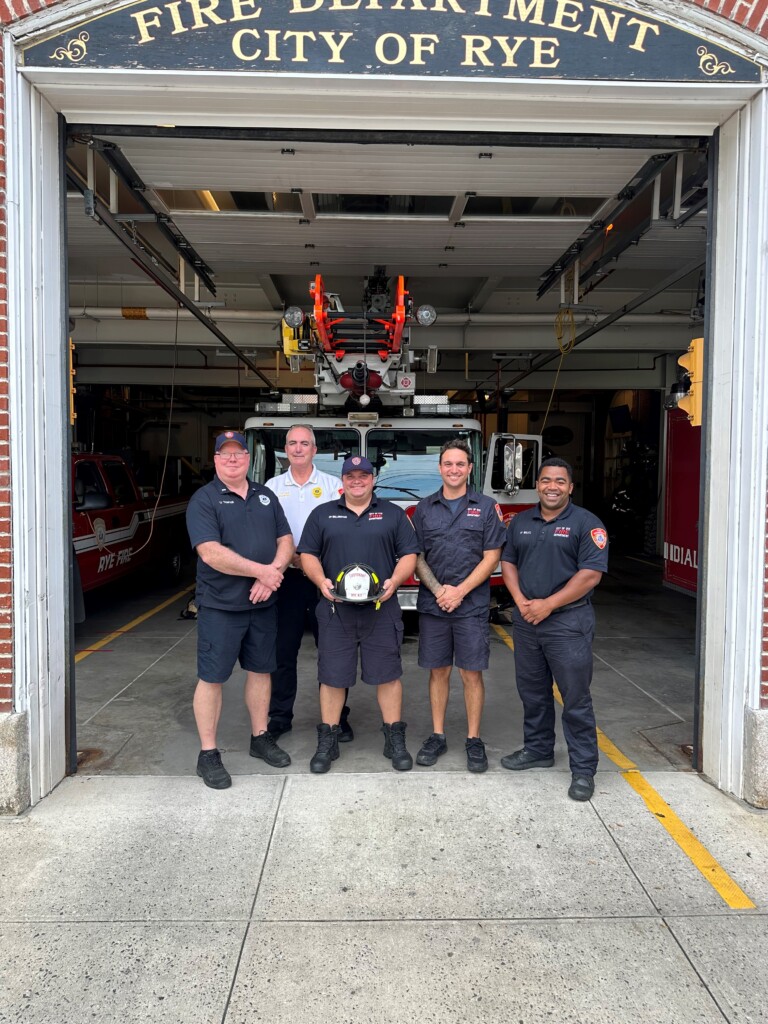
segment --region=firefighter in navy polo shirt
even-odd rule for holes
[[[572,780],[567,794],[574,800],[585,801],[592,797],[598,760],[597,734],[590,690],[593,667],[592,645],[595,625],[591,597],[608,566],[608,544],[606,528],[592,513],[572,503],[572,467],[561,459],[551,458],[542,462],[537,481],[539,505],[518,514],[509,525],[502,560],[503,579],[516,604],[513,620],[514,653],[517,686],[524,710],[524,747],[501,759],[502,766],[513,771],[554,765],[555,719],[553,679],[559,688],[563,701],[562,724],[568,750]]]
[[[417,562],[417,571],[422,584],[418,591],[419,633],[419,666],[430,669],[429,686],[433,731],[415,757],[418,765],[432,766],[447,749],[444,727],[452,665],[457,664],[463,683],[467,720],[466,754],[468,771],[485,772],[489,766],[480,730],[484,698],[483,670],[488,668],[490,644],[489,635],[490,576],[496,567],[506,535],[499,507],[490,499],[467,488],[473,465],[471,451],[466,442],[458,438],[444,443],[439,456],[439,469],[443,482],[441,489],[420,501],[411,520],[422,552]]]
[[[385,737],[384,754],[397,770],[410,770],[413,761],[405,746],[406,723],[402,721],[401,649],[403,632],[402,616],[396,596],[397,588],[414,573],[418,548],[416,536],[402,508],[373,494],[374,470],[369,460],[358,455],[346,459],[342,467],[343,494],[336,500],[312,509],[298,545],[303,570],[322,594],[317,607],[318,637],[318,673],[321,717],[317,750],[310,763],[312,773],[326,773],[339,754],[338,730],[346,689],[355,685],[359,650],[361,663],[361,677],[364,683],[376,686]],[[340,575],[347,565],[370,566],[381,587],[374,602],[358,603],[337,600],[336,586],[341,584]]]
[[[229,430],[215,439],[215,478],[193,495],[188,506],[187,523],[190,540],[198,555],[196,596],[198,637],[198,681],[192,705],[201,743],[197,772],[207,786],[220,790],[231,786],[231,777],[222,764],[216,736],[222,705],[222,684],[228,680],[238,659],[246,673],[245,700],[251,719],[250,754],[277,768],[290,765],[290,756],[279,748],[266,728],[271,686],[270,673],[276,669],[276,594],[294,550],[290,526],[274,493],[248,479],[249,455],[244,434]]]

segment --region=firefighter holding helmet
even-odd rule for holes
[[[312,773],[325,773],[339,756],[338,731],[346,688],[355,686],[359,652],[362,682],[377,687],[377,697],[383,720],[384,754],[398,771],[409,770],[414,764],[405,744],[406,723],[402,721],[402,666],[400,654],[403,634],[402,616],[396,596],[397,588],[414,573],[418,548],[415,533],[402,509],[374,494],[374,468],[368,459],[359,455],[345,459],[342,469],[343,495],[312,510],[304,528],[298,547],[303,570],[322,595],[317,608],[318,632],[318,679],[320,686],[321,723],[317,726],[318,746],[309,766]]]

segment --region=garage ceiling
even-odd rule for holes
[[[600,369],[617,371],[615,379],[602,376],[600,386],[666,386],[664,375],[695,331],[702,300],[701,273],[706,247],[706,154],[697,145],[682,153],[636,142],[632,148],[497,146],[385,143],[291,140],[77,135],[67,154],[74,175],[88,182],[88,150],[96,149],[90,182],[108,205],[111,179],[100,152],[116,155],[124,177],[112,199],[127,247],[88,213],[82,194],[73,190],[67,201],[70,299],[83,379],[107,380],[110,365],[119,365],[122,382],[143,378],[129,370],[167,361],[167,346],[178,343],[223,366],[230,353],[185,312],[176,318],[176,305],[130,256],[136,245],[157,259],[158,277],[179,275],[179,256],[158,231],[156,217],[164,221],[210,268],[215,295],[184,268],[182,287],[233,341],[266,365],[274,366],[281,310],[292,303],[309,307],[308,282],[321,272],[328,290],[338,292],[347,308],[359,308],[365,277],[383,265],[388,275],[405,274],[414,301],[434,304],[440,317],[430,332],[413,329],[412,350],[438,345],[444,358],[435,386],[448,386],[445,373],[480,379],[496,369],[501,352],[516,369],[540,351],[555,350],[554,321],[563,296],[551,271],[580,248],[579,303],[573,306],[577,334],[686,266],[690,272],[572,352],[561,386],[575,383],[600,352]],[[554,368],[532,377],[530,386],[547,386]],[[566,300],[572,304],[574,281],[567,277]],[[555,283],[539,298],[542,280]]]

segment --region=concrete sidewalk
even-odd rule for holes
[[[316,1024],[691,1024],[763,1024],[768,1017],[768,812],[752,811],[715,790],[691,771],[695,606],[690,599],[661,589],[653,565],[617,557],[598,590],[593,692],[599,727],[616,748],[603,747],[592,803],[577,804],[566,797],[570,776],[559,724],[555,768],[511,774],[500,767],[499,757],[521,745],[522,722],[507,631],[493,632],[483,731],[491,767],[487,775],[469,776],[463,751],[466,728],[460,683],[455,679],[446,724],[449,750],[435,768],[396,774],[383,758],[380,717],[372,687],[356,686],[350,700],[355,737],[326,776],[308,774],[318,716],[315,654],[310,638],[303,644],[294,730],[280,741],[294,761],[284,773],[250,757],[241,678],[228,683],[219,739],[234,785],[224,792],[208,791],[194,774],[198,746],[190,702],[195,679],[195,623],[178,618],[184,601],[161,607],[172,592],[97,603],[78,632],[78,649],[95,651],[77,664],[78,747],[85,752],[81,770],[23,818],[0,821],[0,1023],[51,1024]],[[425,672],[417,667],[417,637],[410,632],[403,647],[405,711],[412,754],[431,729]],[[684,853],[685,825],[705,848]]]
[[[295,1024],[325,1019],[342,1024],[418,1022],[637,1024],[763,1023],[768,1003],[765,951],[768,934],[768,816],[742,807],[690,773],[645,772],[645,776],[757,906],[751,911],[731,911],[618,772],[600,771],[593,802],[579,805],[566,798],[567,768],[556,769],[475,776],[442,772],[242,775],[225,793],[206,790],[196,778],[80,776],[68,780],[24,818],[0,820],[2,898],[0,902],[0,1021],[78,1024],[94,1019],[104,1024],[251,1024],[255,1021]]]

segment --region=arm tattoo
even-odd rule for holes
[[[443,586],[436,578],[429,567],[425,559],[423,554],[419,554],[416,565],[416,571],[421,582],[435,595]]]

